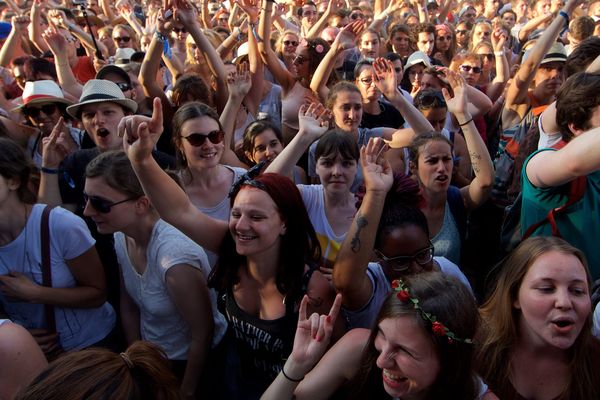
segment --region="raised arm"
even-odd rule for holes
[[[372,22],[369,26],[369,28],[374,30],[380,32],[384,25],[384,24],[392,15],[394,13],[401,8],[404,3],[402,0],[390,0],[388,6],[379,13],[376,14]]]
[[[115,7],[119,13],[127,22],[135,32],[140,39],[144,34],[144,30],[140,22],[135,15],[132,4],[127,0],[118,0],[115,5]]]
[[[262,0],[263,7],[262,8],[263,12],[260,14],[258,30],[256,39],[261,57],[268,68],[282,88],[284,95],[291,91],[296,82],[295,78],[286,68],[282,66],[277,56],[271,47],[270,43],[271,29],[271,16],[273,4],[273,1]]]
[[[68,19],[63,10],[49,10],[48,16],[53,24],[71,32],[82,44],[85,48],[87,54],[92,57],[96,55],[97,51],[91,36],[77,25]],[[100,52],[104,58],[108,58],[108,49],[101,41],[97,41],[96,43]]]
[[[330,17],[337,9],[341,8],[343,4],[343,0],[329,0],[327,4],[327,8],[323,14],[318,20],[311,28],[304,39],[310,39],[317,38],[320,34],[323,29],[327,26],[328,21]]]
[[[54,59],[59,82],[63,90],[78,99],[81,95],[83,86],[78,82],[71,68],[67,54],[67,46],[72,45],[68,43],[62,33],[54,27],[48,27],[42,35],[44,41],[51,50],[54,56]]]
[[[21,44],[22,39],[30,24],[30,20],[28,16],[13,16],[11,19],[12,28],[6,40],[0,49],[0,66],[5,67],[9,65],[10,63]]]
[[[363,20],[357,20],[342,28],[325,56],[315,71],[310,86],[311,90],[317,93],[321,102],[325,102],[329,94],[329,89],[327,83],[336,63],[337,58],[342,52],[355,46],[356,39],[365,26]]]
[[[473,121],[473,117],[468,111],[467,107],[468,97],[466,93],[467,84],[462,76],[457,73],[451,72],[446,76],[454,92],[454,97],[451,97],[447,89],[443,88],[442,92],[446,101],[449,110],[457,119],[459,124],[462,128],[475,177],[468,186],[461,188],[461,192],[465,206],[469,210],[476,208],[485,202],[490,194],[494,179],[494,170],[491,158],[486,146],[481,137]]]
[[[502,94],[508,81],[510,73],[508,62],[505,51],[505,44],[508,38],[506,33],[501,28],[496,28],[492,34],[492,42],[495,59],[495,63],[496,75],[492,82],[488,86],[486,94],[492,102],[496,101]]]
[[[31,23],[29,29],[29,38],[31,41],[37,48],[42,53],[50,50],[45,42],[42,38],[42,12],[45,7],[44,0],[34,0],[32,4],[30,17],[31,19]]]
[[[153,102],[153,113],[152,118],[141,116],[128,116],[122,119],[119,125],[118,132],[124,139],[124,147],[146,194],[163,219],[180,230],[187,236],[206,249],[214,252],[218,251],[221,243],[228,231],[227,222],[213,219],[200,212],[191,202],[182,188],[161,169],[152,156],[152,151],[163,130],[163,120],[161,103],[160,99],[155,98]],[[169,196],[164,195],[169,192]]]
[[[542,60],[545,55],[549,50],[567,21],[562,14],[570,15],[577,5],[580,0],[568,0],[561,12],[544,32],[533,47],[530,52],[527,58],[521,65],[511,84],[508,89],[506,96],[506,101],[502,116],[502,124],[506,128],[516,125],[524,116],[527,110],[528,102],[528,93],[529,87]]]
[[[361,148],[361,162],[366,190],[361,206],[354,219],[338,254],[333,270],[333,283],[337,292],[342,294],[343,305],[350,310],[356,310],[366,305],[373,292],[373,286],[367,274],[367,267],[372,255],[378,226],[382,213],[386,196],[393,183],[393,174],[390,164],[384,157],[385,143],[379,138],[371,138],[367,145]]]
[[[443,24],[445,22],[454,2],[453,0],[442,0],[442,4],[440,4],[440,10],[438,16],[438,22],[439,24]]]
[[[521,27],[518,34],[518,38],[521,43],[525,43],[528,39],[530,34],[542,24],[551,21],[553,17],[552,12],[547,14],[543,14],[535,17],[527,21],[527,23]]]
[[[563,148],[557,151],[544,151],[537,154],[529,160],[526,166],[526,171],[527,177],[534,186],[542,188],[559,186],[575,179],[578,177],[587,175],[593,172],[600,170],[600,152],[597,151],[600,146],[600,128],[595,128],[586,132],[580,134],[573,139]]]
[[[183,24],[187,31],[192,37],[197,46],[203,53],[207,61],[210,71],[214,75],[216,83],[216,95],[217,109],[222,111],[227,99],[227,73],[223,61],[217,52],[200,28],[197,18],[197,14],[195,9],[187,0],[177,0],[174,10],[174,16]]]
[[[228,87],[229,97],[224,109],[219,119],[225,133],[224,138],[225,147],[220,162],[223,164],[247,168],[245,164],[241,162],[233,150],[235,148],[234,137],[235,128],[237,117],[244,99],[250,90],[252,85],[247,63],[243,63],[237,66],[235,73],[231,74],[228,80]]]
[[[320,103],[313,103],[309,105],[302,105],[299,111],[299,130],[292,140],[274,160],[270,164],[265,172],[269,172],[276,173],[287,176],[292,176],[294,167],[302,155],[310,145],[327,131],[327,127],[326,116],[328,112]]]

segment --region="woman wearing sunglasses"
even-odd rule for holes
[[[383,301],[391,289],[391,282],[404,276],[429,271],[438,271],[455,276],[468,286],[468,281],[455,264],[443,257],[434,257],[434,246],[430,240],[430,232],[426,217],[419,208],[424,202],[419,192],[418,184],[406,176],[394,175],[388,162],[383,160],[385,151],[383,141],[379,139],[371,139],[366,147],[361,150],[361,163],[363,170],[366,192],[337,257],[333,271],[333,283],[337,292],[342,294],[343,312],[348,329],[360,327],[370,328]],[[371,263],[373,252],[376,258]]]
[[[0,138],[0,302],[9,318],[28,329],[48,357],[56,356],[63,350],[77,350],[92,346],[112,346],[111,333],[115,325],[115,311],[106,301],[106,288],[104,272],[94,246],[95,242],[82,219],[58,206],[49,212],[48,226],[49,236],[48,243],[50,250],[47,258],[42,255],[42,218],[46,205],[35,204],[36,196],[31,190],[33,185],[30,179],[35,170],[22,149],[8,138]],[[43,285],[43,259],[47,260],[51,271],[50,286]]]
[[[297,32],[290,30],[286,30],[280,36],[276,44],[276,51],[278,56],[284,63],[287,68],[291,71],[293,64],[293,62],[296,56],[296,50],[300,43],[300,40]]]
[[[163,130],[160,101],[155,99],[153,119],[141,116],[129,116],[121,127],[129,158],[146,194],[163,219],[179,229],[190,238],[208,250],[219,251],[219,262],[211,274],[211,285],[219,291],[221,308],[225,313],[232,331],[225,345],[228,354],[220,359],[225,365],[223,370],[222,397],[227,398],[258,398],[279,372],[292,345],[298,306],[304,294],[308,294],[310,311],[327,311],[333,302],[333,292],[325,279],[314,267],[319,258],[319,245],[296,186],[288,178],[275,174],[266,174],[256,177],[258,169],[251,170],[233,186],[228,200],[231,207],[229,221],[216,220],[197,209],[187,195],[152,159],[151,151]]]
[[[162,220],[144,193],[127,157],[122,151],[104,152],[87,165],[85,186],[86,204],[83,214],[93,220],[101,234],[114,234],[116,252],[121,274],[121,316],[125,337],[129,345],[138,340],[146,340],[161,346],[172,363],[174,371],[180,380],[182,395],[192,397],[208,359],[211,346],[219,343],[225,332],[226,324],[224,317],[216,310],[216,294],[206,286],[210,268],[204,250],[180,232]]]

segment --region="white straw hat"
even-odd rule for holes
[[[87,82],[83,88],[82,94],[79,100],[79,103],[67,107],[67,113],[74,118],[79,119],[80,107],[88,104],[106,102],[116,103],[128,109],[134,114],[137,110],[138,104],[133,100],[126,98],[121,90],[114,82],[100,79],[92,79]]]

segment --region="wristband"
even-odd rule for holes
[[[472,122],[473,122],[473,118],[470,119],[463,123],[461,124],[460,122],[459,125],[460,127],[465,126]]]
[[[46,174],[57,175],[58,175],[60,170],[58,169],[49,168],[45,167],[41,167],[41,172]]]
[[[504,51],[494,51],[494,55],[499,57],[505,55]]]
[[[303,377],[299,379],[294,379],[288,376],[285,372],[284,368],[283,366],[281,371],[284,377],[288,380],[295,383],[301,382],[304,378],[305,377]]]
[[[566,23],[567,27],[568,26],[570,19],[568,14],[564,11],[560,10],[558,14],[565,19]]]

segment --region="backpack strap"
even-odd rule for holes
[[[46,287],[52,287],[51,260],[50,237],[49,221],[50,213],[53,207],[47,205],[42,212],[41,223],[41,239],[42,261],[42,284]],[[54,305],[44,304],[47,325],[47,329],[51,332],[56,332],[56,327],[54,311]]]
[[[586,176],[580,176],[569,183],[569,189],[567,202],[561,206],[551,209],[544,219],[530,226],[525,233],[523,240],[527,239],[530,236],[541,226],[547,222],[550,223],[552,230],[552,235],[558,237],[562,237],[556,222],[556,217],[565,213],[568,208],[582,198],[586,190],[587,180]]]

